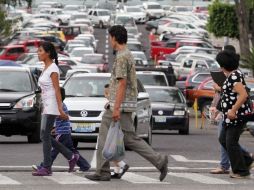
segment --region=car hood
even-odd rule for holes
[[[2,103],[6,103],[15,102],[22,98],[23,97],[33,94],[33,92],[0,92],[0,102]]]
[[[94,97],[73,97],[68,98],[68,96],[64,101],[64,102],[67,106],[69,110],[75,110],[77,111],[85,109],[86,110],[91,110],[100,111],[104,110],[104,107],[107,102],[107,99],[103,97],[98,98]]]
[[[175,108],[179,109],[183,109],[185,108],[185,104],[180,103],[178,104],[169,103],[163,102],[153,102],[151,103],[152,109],[159,109],[170,110],[174,110]]]

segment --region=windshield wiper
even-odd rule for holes
[[[0,89],[0,91],[7,92],[18,92],[18,91],[11,89]]]

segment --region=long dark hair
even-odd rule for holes
[[[44,41],[46,42],[43,42],[40,44],[41,45],[39,46],[43,48],[45,52],[49,53],[50,58],[55,61],[56,66],[57,65],[59,64],[58,61],[58,55],[56,51],[55,46],[50,42]]]

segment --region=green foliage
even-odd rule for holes
[[[235,5],[228,4],[224,3],[222,3],[218,0],[215,0],[214,3],[209,6],[209,17],[208,21],[207,28],[209,32],[214,34],[216,37],[220,37],[227,36],[231,38],[239,38],[239,33],[237,17],[235,9]]]
[[[11,28],[11,23],[4,18],[6,18],[5,14],[6,13],[0,10],[0,37],[4,37],[10,34]]]
[[[254,47],[253,47],[250,52],[249,56],[245,58],[242,59],[243,63],[241,65],[242,68],[246,68],[251,70],[254,75]]]

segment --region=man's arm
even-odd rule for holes
[[[127,82],[127,80],[122,78],[118,80],[118,84],[116,94],[116,98],[114,106],[114,108],[112,116],[113,120],[116,121],[120,119],[120,107],[125,97]]]

